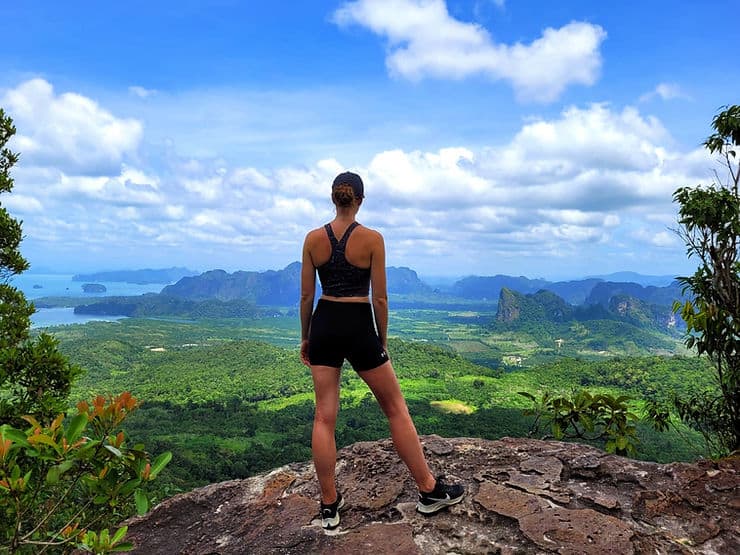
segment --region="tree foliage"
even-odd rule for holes
[[[5,278],[10,275],[25,271],[28,267],[28,263],[21,255],[18,248],[22,239],[21,223],[11,217],[5,208],[0,207],[0,254],[0,278]],[[16,131],[11,118],[0,108],[0,193],[11,192],[13,185],[13,180],[10,174],[10,169],[18,160],[18,155],[5,146]]]
[[[57,350],[57,341],[45,333],[34,339],[29,338],[30,318],[34,311],[33,305],[27,302],[23,293],[9,283],[11,277],[26,270],[30,266],[18,249],[22,239],[22,225],[0,203],[0,424],[21,425],[21,415],[31,415],[47,424],[60,412],[66,410],[66,401],[74,377],[80,373],[80,369],[70,364]],[[0,108],[0,193],[9,193],[14,185],[10,170],[20,157],[5,146],[16,131],[11,118]]]
[[[703,144],[711,154],[718,155],[727,172],[725,179],[715,172],[716,181],[709,186],[682,187],[675,192],[674,199],[679,205],[679,234],[686,243],[688,256],[698,258],[699,266],[694,275],[678,278],[685,290],[694,298],[674,305],[674,311],[680,312],[687,325],[686,345],[690,348],[695,347],[699,355],[705,355],[713,362],[720,393],[699,391],[686,398],[676,398],[676,407],[684,420],[702,432],[715,454],[724,454],[740,449],[740,391],[738,387],[740,372],[740,260],[738,252],[740,233],[740,195],[738,189],[740,182],[740,104],[727,108],[715,116],[711,125],[715,131]]]
[[[533,407],[524,411],[524,415],[535,416],[530,434],[539,434],[548,427],[552,435],[545,434],[545,438],[552,437],[557,440],[574,439],[585,441],[605,440],[605,451],[612,453],[635,456],[637,450],[638,438],[635,423],[639,418],[629,408],[627,403],[631,397],[602,394],[593,394],[586,390],[579,390],[568,396],[557,396],[545,391],[540,400],[526,391],[518,393],[532,402]]]
[[[30,317],[35,310],[20,291],[9,283],[11,278],[30,267],[19,251],[23,226],[0,204],[0,536],[5,553],[32,553],[68,551],[75,547],[98,553],[127,550],[131,545],[124,542],[126,529],[122,527],[112,534],[104,526],[115,524],[132,512],[125,508],[135,502],[138,512],[147,512],[149,501],[141,486],[156,477],[172,456],[166,452],[151,463],[142,445],[127,446],[125,434],[120,428],[123,421],[139,404],[129,393],[107,399],[98,395],[92,404],[80,403],[76,415],[65,418],[73,379],[82,372],[58,350],[58,341],[43,333],[32,339],[30,332]],[[11,118],[0,108],[0,193],[10,193],[14,185],[10,170],[20,157],[5,146],[16,131]]]

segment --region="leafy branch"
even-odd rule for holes
[[[627,402],[631,398],[627,396],[616,397],[606,394],[592,394],[586,390],[579,390],[569,396],[555,396],[547,391],[539,399],[527,392],[517,392],[533,403],[533,408],[524,410],[524,415],[535,416],[530,435],[543,435],[543,439],[552,438],[559,440],[564,439],[578,439],[584,441],[605,441],[605,448],[607,452],[625,455],[635,455],[638,440],[634,423],[640,418],[630,411]]]
[[[93,531],[92,526],[114,523],[122,517],[121,510],[133,502],[140,514],[147,513],[149,502],[143,487],[158,476],[171,459],[169,451],[160,455],[152,462],[141,445],[129,446],[120,425],[138,406],[138,401],[127,392],[114,397],[97,396],[91,403],[82,402],[77,405],[77,414],[66,419],[61,414],[45,427],[32,416],[23,417],[31,425],[24,430],[7,425],[0,426],[0,507],[5,513],[7,521],[0,529],[11,553],[21,552],[34,545],[38,552],[67,545],[100,553],[123,550],[131,547],[124,539],[126,531],[122,528],[111,535],[107,528]]]

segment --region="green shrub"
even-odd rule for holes
[[[134,504],[139,514],[147,513],[149,501],[144,490],[146,483],[154,480],[171,459],[171,453],[165,452],[152,461],[141,445],[129,446],[120,425],[139,404],[128,392],[108,399],[99,396],[90,403],[78,403],[76,414],[67,418],[61,413],[47,426],[30,415],[23,418],[30,425],[23,430],[6,424],[0,427],[0,508],[3,514],[0,536],[10,553],[38,553],[50,550],[59,551],[74,547],[98,553],[128,550],[132,545],[123,541],[127,530],[121,527],[111,536],[107,526],[114,525],[128,515]]]

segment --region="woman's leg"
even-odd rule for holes
[[[322,502],[326,504],[333,503],[337,498],[335,479],[336,454],[335,431],[336,420],[339,406],[339,392],[340,368],[318,366],[311,366],[315,395],[315,412],[312,435],[312,451],[315,468],[320,485]]]
[[[435,486],[435,479],[431,472],[424,456],[420,441],[399,386],[392,364],[388,361],[377,368],[367,371],[357,372],[368,385],[378,401],[381,408],[388,419],[392,438],[396,449],[400,457],[408,468],[419,489],[423,491],[431,491]]]

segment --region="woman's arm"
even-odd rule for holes
[[[300,312],[301,330],[301,359],[304,364],[311,365],[307,355],[308,351],[308,342],[310,323],[313,307],[315,292],[315,268],[310,254],[309,245],[309,233],[304,242],[302,257],[301,280]]]
[[[378,233],[371,252],[371,273],[372,305],[378,334],[382,343],[383,347],[387,349],[388,306],[385,260],[385,252],[384,241],[382,235]]]

